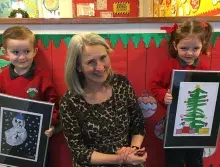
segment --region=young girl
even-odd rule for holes
[[[179,25],[175,24],[171,27],[161,28],[171,33],[170,38],[168,43],[169,49],[170,54],[172,58],[167,61],[154,77],[150,84],[150,88],[151,92],[155,97],[159,103],[163,106],[161,112],[166,112],[167,105],[172,103],[172,95],[169,90],[170,88],[172,70],[176,69],[183,70],[208,70],[209,68],[208,63],[201,60],[199,56],[208,54],[208,48],[212,32],[212,26],[208,23],[192,20],[194,21],[186,21]],[[202,157],[203,155],[203,151],[202,147],[197,149],[165,149],[165,154],[166,162],[168,167],[184,167],[184,163],[189,167],[203,167],[203,161]]]

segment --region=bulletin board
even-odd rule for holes
[[[73,12],[75,16],[80,17],[99,17],[103,18],[120,17],[138,17],[139,15],[139,0],[74,0],[72,1],[73,7]],[[94,7],[94,9],[90,9]]]

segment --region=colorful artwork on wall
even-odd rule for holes
[[[139,0],[134,0],[130,1],[126,0],[72,0],[72,4],[73,14],[75,16],[79,16],[78,12],[79,10],[77,6],[84,4],[94,4],[94,12],[93,12],[95,17],[109,18],[110,17],[138,17],[139,15]],[[92,15],[90,14],[90,16],[94,16]],[[87,16],[86,14],[85,16]],[[81,14],[80,15],[81,17]]]
[[[43,17],[46,18],[58,18],[60,17],[59,4],[59,0],[43,0],[42,9]]]
[[[201,15],[208,16],[214,16],[220,14],[220,0],[165,0],[167,1],[164,0],[159,3],[159,1],[158,0],[154,0],[154,16],[156,17],[183,16],[197,16]],[[166,12],[162,13],[158,11],[164,10]]]
[[[38,4],[38,0],[1,0],[0,3],[0,17],[4,17],[7,18],[10,14],[13,9],[20,8],[24,10],[29,14],[30,18],[37,18],[39,15]],[[19,3],[19,2],[23,2],[24,3]]]

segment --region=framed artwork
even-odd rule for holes
[[[48,137],[44,134],[45,130],[49,129],[51,122],[52,115],[54,104],[52,103],[20,98],[17,97],[0,94],[0,166],[9,166],[36,167],[44,167],[47,150],[48,141]]]
[[[172,103],[168,107],[166,123],[164,143],[164,148],[197,148],[216,147],[218,139],[218,135],[220,119],[220,112],[218,112],[220,109],[220,84],[220,71],[199,71],[177,70],[173,70],[172,76],[171,89],[172,94],[173,98]]]

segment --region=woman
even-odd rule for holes
[[[71,39],[68,49],[66,62],[65,77],[68,90],[62,98],[60,106],[61,118],[65,136],[68,142],[69,146],[73,153],[74,159],[74,166],[86,167],[87,166],[106,166],[110,165],[119,166],[119,165],[124,166],[141,165],[147,159],[147,154],[144,150],[144,148],[140,149],[141,144],[144,138],[145,131],[143,115],[139,109],[133,89],[129,82],[124,76],[113,74],[111,67],[109,55],[111,51],[111,49],[104,39],[95,33],[76,35]],[[141,156],[137,154],[141,152]]]

